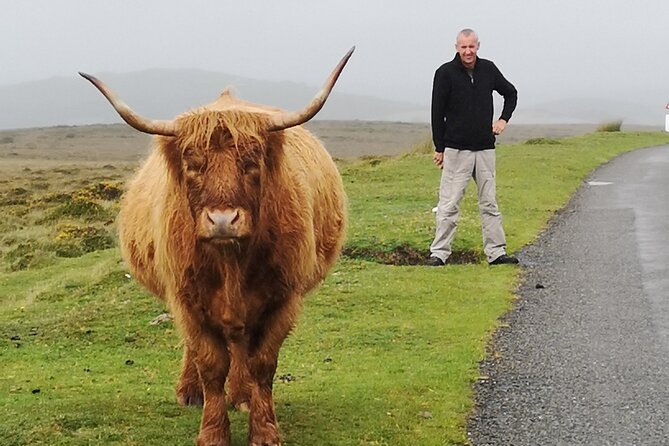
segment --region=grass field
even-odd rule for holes
[[[0,346],[0,445],[192,445],[199,423],[200,409],[178,407],[173,394],[181,357],[181,341],[171,321],[153,322],[165,309],[128,277],[116,246],[114,219],[125,180],[131,175],[144,148],[131,148],[120,141],[118,151],[91,150],[77,128],[62,128],[56,142],[32,138],[33,149],[20,142],[27,135],[0,133]],[[472,407],[472,383],[479,379],[478,364],[500,316],[510,308],[522,270],[512,266],[490,267],[483,261],[478,214],[472,188],[467,193],[454,249],[459,262],[440,269],[416,265],[432,240],[439,173],[418,137],[418,144],[407,144],[405,155],[342,161],[340,167],[350,201],[350,228],[344,255],[323,285],[308,298],[297,328],[283,347],[275,380],[277,411],[286,445],[466,445],[465,426]],[[498,151],[498,193],[511,252],[533,241],[593,168],[625,151],[669,142],[667,133],[593,133],[564,139],[534,139],[532,144],[502,144]],[[233,445],[246,445],[246,415],[232,412]]]

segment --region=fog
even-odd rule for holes
[[[493,60],[519,91],[518,119],[531,120],[542,114],[560,111],[566,121],[589,107],[648,124],[664,122],[665,105],[669,99],[669,0],[638,1],[606,0],[547,0],[532,2],[521,0],[458,2],[439,0],[345,0],[327,1],[291,0],[185,1],[163,0],[106,2],[90,0],[0,0],[0,87],[56,77],[76,77],[78,71],[127,73],[155,68],[193,68],[266,80],[302,82],[319,87],[337,62],[353,44],[357,49],[336,86],[337,91],[429,105],[433,71],[454,55],[454,39],[460,28],[475,28],[481,40],[480,57]]]

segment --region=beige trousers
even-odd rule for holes
[[[464,195],[470,179],[473,177],[477,185],[479,213],[481,217],[484,252],[489,262],[506,253],[506,242],[502,224],[502,218],[497,205],[495,173],[496,167],[496,157],[494,149],[477,151],[461,150],[446,148],[444,152],[443,168],[440,182],[439,199],[436,216],[436,231],[434,240],[430,246],[431,255],[445,261],[451,254],[451,244],[455,234],[459,215],[460,203]]]

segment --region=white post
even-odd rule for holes
[[[666,106],[665,127],[665,131],[668,132],[669,132],[669,104],[668,102]]]

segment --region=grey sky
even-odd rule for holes
[[[480,57],[492,59],[520,91],[519,106],[566,97],[622,99],[656,104],[660,114],[669,98],[669,0],[543,0],[465,1],[425,0],[281,0],[208,0],[97,1],[93,0],[0,0],[0,86],[58,76],[76,76],[77,71],[96,73],[110,71],[125,72],[154,68],[196,68],[270,80],[290,80],[319,86],[339,59],[353,44],[358,48],[336,87],[342,91],[428,104],[433,72],[442,62],[452,59],[455,34],[463,27],[475,28],[481,40]]]

